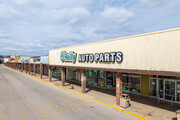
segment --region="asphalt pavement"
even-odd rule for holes
[[[38,80],[15,71],[1,65],[0,66],[0,120],[138,120],[140,119],[131,115],[115,109],[106,105],[100,103],[91,99],[66,91],[50,85]]]

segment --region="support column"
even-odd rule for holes
[[[52,80],[52,69],[49,65],[49,82],[53,81]]]
[[[43,79],[43,64],[41,62],[40,67],[40,78]]]
[[[18,70],[18,63],[16,63],[16,70]]]
[[[21,66],[21,72],[23,72],[23,64],[25,63],[22,63]]]
[[[29,74],[31,74],[31,64],[29,62]]]
[[[81,72],[81,91],[82,93],[86,93],[86,74],[84,69],[82,69]]]
[[[19,63],[19,72],[21,69],[21,63]]]
[[[19,70],[19,63],[17,63],[17,70]]]
[[[61,68],[61,76],[62,86],[65,86],[65,68]]]
[[[122,85],[123,87],[122,82],[122,73],[117,72],[116,75],[116,104],[119,105],[120,105],[120,97],[122,93]]]
[[[34,76],[36,76],[36,64],[34,62]]]
[[[25,62],[25,73],[27,73],[27,64]]]

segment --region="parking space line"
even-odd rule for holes
[[[1,113],[0,115],[0,120],[1,120]]]
[[[39,111],[44,117],[48,116],[42,112],[38,107],[34,107],[38,110],[39,110]]]
[[[62,101],[65,103],[75,108],[77,108],[77,107],[65,101]]]
[[[75,99],[86,104],[88,104],[88,103],[77,98],[73,98]]]
[[[22,118],[22,120],[26,120],[25,119],[20,110],[18,112]]]
[[[59,109],[55,106],[52,104],[48,104],[50,105],[56,109],[61,112],[63,112],[63,111]]]

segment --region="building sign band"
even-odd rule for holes
[[[60,57],[61,61],[64,62],[71,62],[75,63],[76,61],[76,56],[77,54],[72,51],[68,53],[66,51],[62,51]]]
[[[123,55],[122,52],[118,51],[120,52],[113,52],[99,53],[91,54],[93,53],[85,54],[79,54],[78,57],[78,62],[95,62],[93,61],[98,62],[114,62],[116,61],[117,63],[121,63],[123,59]],[[61,61],[64,62],[71,62],[75,63],[76,61],[76,57],[77,53],[75,53],[72,51],[68,53],[66,51],[62,51],[61,54]]]

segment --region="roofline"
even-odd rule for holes
[[[48,50],[51,51],[52,51],[60,49],[72,48],[77,47],[84,45],[99,44],[99,43],[110,42],[120,40],[131,38],[144,36],[156,34],[169,32],[174,31],[180,30],[180,27],[176,28],[170,29],[165,30],[152,32],[148,33],[146,33],[135,35],[129,36],[118,38],[111,39],[107,40],[100,41],[89,43],[77,45],[75,45],[67,47],[60,48]]]

